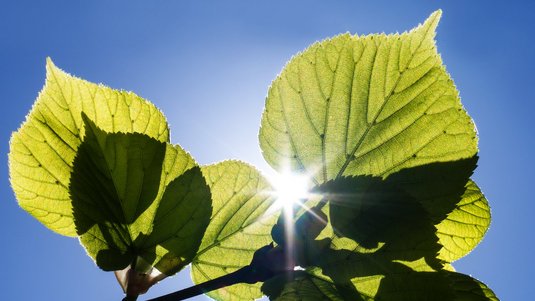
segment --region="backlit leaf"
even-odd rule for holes
[[[111,271],[121,270],[130,265],[139,272],[148,272],[143,269],[154,267],[166,275],[172,275],[191,262],[200,243],[211,214],[211,199],[209,190],[199,168],[191,156],[177,145],[172,145],[138,133],[107,133],[99,129],[86,117],[85,136],[73,164],[73,170],[69,187],[73,201],[74,219],[77,232],[84,247],[100,268]]]
[[[436,11],[421,25],[407,33],[360,36],[345,34],[314,44],[290,60],[269,89],[259,135],[263,155],[270,165],[281,172],[289,170],[311,176],[316,186],[314,191],[323,197],[318,206],[330,221],[317,238],[298,243],[314,251],[315,260],[305,267],[307,272],[330,283],[342,300],[481,300],[494,300],[492,292],[472,278],[452,272],[450,262],[467,254],[482,238],[490,220],[488,207],[480,191],[470,179],[477,162],[477,135],[474,124],[462,106],[455,85],[447,72],[437,51],[434,38],[441,11]],[[273,300],[284,300],[288,295],[293,300],[335,300],[313,286],[310,278],[302,276],[284,281],[285,285],[266,288]],[[455,283],[467,280],[466,291]]]
[[[256,250],[272,241],[270,233],[278,215],[276,211],[268,210],[274,203],[273,189],[266,179],[253,167],[240,161],[226,161],[203,167],[202,171],[211,190],[213,201],[213,214],[198,252],[192,264],[192,277],[195,283],[201,283],[230,273],[250,263]],[[239,284],[208,293],[213,298],[220,300],[253,300],[261,297],[260,284]]]
[[[71,236],[76,235],[72,214],[71,200],[68,193],[69,182],[73,161],[84,134],[81,113],[86,114],[99,127],[108,132],[135,132],[142,133],[163,142],[169,141],[168,126],[164,116],[155,106],[131,92],[113,90],[100,84],[94,84],[72,76],[59,69],[48,58],[46,82],[24,123],[11,137],[9,160],[10,180],[20,206],[31,214],[47,227],[60,234]]]
[[[491,219],[490,208],[486,199],[478,187],[473,181],[469,181],[466,186],[466,190],[462,196],[461,200],[453,211],[449,213],[446,219],[436,226],[438,230],[437,234],[439,238],[440,243],[443,247],[438,258],[451,262],[463,257],[475,248],[480,243],[489,227]]]
[[[404,168],[471,157],[477,152],[477,138],[474,125],[460,103],[458,93],[437,52],[434,39],[435,30],[441,14],[439,10],[430,16],[425,23],[407,33],[402,34],[361,36],[345,34],[314,44],[291,60],[272,84],[269,90],[259,136],[264,157],[279,172],[288,168],[311,175],[318,184],[340,176],[359,175],[384,176]]]

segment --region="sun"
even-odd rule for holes
[[[275,204],[277,208],[290,208],[296,203],[303,199],[307,198],[309,193],[309,179],[307,176],[300,174],[296,174],[289,172],[284,172],[271,179],[271,182],[274,187],[274,193],[277,199]]]

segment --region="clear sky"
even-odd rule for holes
[[[533,193],[535,93],[531,89],[535,83],[534,2],[530,1],[340,1],[108,1],[56,0],[42,1],[2,1],[0,13],[0,150],[4,163],[0,165],[0,212],[1,262],[0,300],[121,300],[122,293],[112,274],[99,271],[76,240],[52,233],[19,208],[9,185],[7,159],[9,137],[23,121],[44,82],[46,57],[50,56],[60,68],[88,80],[132,91],[154,102],[166,115],[171,126],[172,142],[182,144],[202,165],[230,158],[238,158],[254,164],[266,173],[272,172],[261,156],[257,138],[259,123],[268,86],[292,55],[316,41],[344,32],[358,33],[391,32],[409,30],[438,8],[443,8],[443,17],[438,29],[438,48],[459,90],[464,105],[477,124],[480,136],[480,161],[474,177],[488,198],[492,207],[493,221],[485,239],[473,252],[455,265],[459,272],[470,274],[488,284],[502,300],[530,300],[533,295],[533,272],[535,199]],[[189,274],[186,270],[154,287],[147,296],[155,297],[190,285]],[[208,300],[203,296],[194,300]]]

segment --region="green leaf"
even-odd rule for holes
[[[211,220],[197,254],[192,264],[192,277],[195,283],[201,283],[230,273],[250,263],[256,250],[272,241],[270,233],[272,227],[276,221],[278,213],[274,210],[269,210],[275,200],[272,191],[273,189],[266,179],[252,166],[238,161],[226,161],[203,167],[202,171],[211,190],[213,202],[213,211]],[[240,284],[208,293],[210,297],[220,300],[249,300],[261,298],[260,284]]]
[[[474,124],[461,105],[458,93],[437,52],[434,38],[441,11],[436,11],[420,26],[404,34],[356,36],[345,34],[315,44],[293,58],[275,80],[269,90],[259,136],[261,148],[268,163],[279,171],[291,170],[311,176],[326,205],[322,210],[329,218],[329,223],[315,240],[306,239],[306,249],[327,252],[305,267],[310,271],[320,270],[315,276],[330,281],[344,300],[423,300],[436,295],[442,300],[462,300],[444,269],[453,269],[448,263],[465,255],[481,241],[489,221],[488,208],[479,190],[473,189],[470,177],[477,163],[477,135]],[[288,289],[299,295],[298,282],[294,282]],[[479,294],[486,289],[474,284]]]
[[[81,113],[85,113],[99,127],[108,132],[135,132],[142,133],[163,142],[170,140],[168,126],[164,116],[154,105],[130,92],[113,90],[100,84],[94,84],[72,76],[59,69],[48,58],[46,83],[21,127],[11,137],[9,157],[10,181],[20,206],[50,229],[62,235],[75,236],[76,232],[73,221],[71,202],[68,190],[73,161],[84,134]]]
[[[324,281],[317,289],[324,288],[317,294],[326,297],[321,299],[305,298],[297,300],[384,300],[400,301],[439,300],[449,301],[454,300],[474,301],[493,300],[498,300],[492,291],[482,283],[468,276],[461,274],[444,270],[437,271],[431,270],[423,261],[410,263],[386,260],[382,257],[372,253],[357,253],[345,250],[331,250],[324,253],[321,268],[307,269],[310,276]],[[269,290],[264,291],[271,293],[270,300],[278,300],[277,296],[283,296],[282,292],[293,288],[296,296],[301,293],[296,286],[293,278],[287,278],[270,284]]]
[[[480,282],[465,275],[451,272],[451,265],[438,265],[437,253],[440,248],[432,220],[422,205],[406,193],[398,191],[391,181],[361,176],[330,181],[320,186],[318,191],[324,192],[324,196],[329,199],[329,206],[323,207],[323,212],[330,217],[330,222],[317,239],[306,243],[306,251],[313,250],[315,261],[307,265],[307,272],[312,276],[305,276],[285,278],[281,276],[266,283],[262,290],[270,296],[270,300],[427,300],[498,300],[490,289]],[[337,191],[335,195],[325,191]],[[330,242],[330,247],[325,248],[325,244]],[[323,250],[319,255],[316,250]]]
[[[326,260],[326,264],[322,267],[323,273],[319,270],[312,271],[317,277],[321,277],[332,283],[345,300],[394,300],[398,301],[407,300],[442,300],[446,301],[453,300],[454,295],[450,284],[441,273],[431,270],[424,270],[426,263],[420,263],[420,265],[389,261],[373,254],[354,253],[342,250],[331,252]]]
[[[439,241],[443,247],[440,252],[439,258],[447,261],[452,262],[463,257],[473,250],[481,241],[489,228],[491,219],[490,208],[486,199],[478,187],[473,181],[469,181],[466,185],[466,189],[460,201],[452,212],[448,214],[447,218],[437,225]]]
[[[476,166],[477,157],[457,161],[436,163],[405,169],[390,175],[386,180],[413,197],[425,207],[437,228],[437,233],[442,249],[438,258],[448,262],[452,262],[464,256],[477,246],[484,236],[490,224],[490,209],[485,198],[475,183],[469,179]]]
[[[329,219],[336,237],[343,237],[348,238],[358,244],[352,248],[356,251],[364,249],[371,254],[375,254],[385,261],[402,261],[412,262],[424,257],[428,264],[435,269],[442,269],[442,264],[436,259],[436,255],[440,249],[436,230],[428,213],[418,201],[406,193],[380,178],[359,176],[357,177],[340,178],[321,185],[319,189],[329,202]]]
[[[429,212],[430,216],[435,224],[442,222],[461,200],[461,198],[466,189],[466,186],[477,164],[478,157],[475,156],[470,158],[454,161],[433,163],[411,168],[407,168],[392,174],[385,178],[387,182],[408,194],[420,202],[425,209]]]
[[[486,285],[475,279],[466,275],[458,273],[447,273],[446,275],[452,283],[452,287],[454,288],[456,296],[456,300],[460,300],[464,301],[468,300],[473,301],[499,301],[498,297],[494,293],[491,289],[489,289]]]
[[[474,125],[460,103],[458,93],[437,52],[434,39],[435,30],[441,14],[438,10],[430,16],[425,23],[404,34],[356,36],[345,34],[315,44],[293,58],[274,81],[269,90],[261,123],[259,138],[264,157],[272,167],[280,171],[290,169],[308,174],[319,184],[340,176],[361,175],[385,176],[404,168],[471,157],[477,153],[477,138]]]
[[[85,136],[74,161],[70,184],[70,190],[73,201],[74,219],[77,232],[84,247],[100,268],[110,271],[122,270],[130,264],[137,272],[145,272],[153,266],[166,275],[172,275],[191,262],[200,243],[211,214],[211,200],[209,188],[193,158],[177,145],[172,145],[138,133],[108,133],[101,130],[85,116]]]
[[[302,271],[298,271],[290,275],[283,275],[277,276],[265,282],[261,290],[272,300],[285,301],[340,301],[344,300],[339,294],[332,283],[308,273]]]

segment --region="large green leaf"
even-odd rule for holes
[[[211,190],[213,202],[213,210],[212,217],[198,252],[192,264],[192,277],[195,283],[201,283],[230,273],[250,264],[256,250],[272,241],[270,233],[278,215],[276,211],[269,210],[275,200],[271,186],[268,182],[256,169],[249,165],[238,161],[226,161],[203,167],[202,171]],[[240,284],[208,293],[213,298],[220,300],[253,300],[261,297],[260,284]]]
[[[259,137],[264,157],[277,170],[290,169],[309,174],[319,184],[343,175],[365,175],[384,176],[404,168],[471,157],[477,153],[477,138],[474,125],[460,103],[458,93],[437,52],[434,38],[441,11],[436,11],[425,23],[405,34],[355,36],[346,34],[314,44],[291,60],[272,84],[267,97]]]
[[[85,118],[85,136],[74,161],[69,189],[73,200],[74,220],[81,241],[90,256],[95,259],[98,266],[105,270],[121,270],[130,265],[139,272],[145,272],[145,268],[154,267],[166,275],[172,275],[191,262],[200,243],[211,214],[211,201],[210,192],[199,168],[189,154],[178,146],[169,144],[139,133],[107,133],[95,126],[89,119]]]
[[[59,69],[48,58],[46,83],[22,126],[12,136],[10,145],[9,164],[11,184],[21,207],[31,214],[47,227],[60,234],[71,236],[76,235],[72,214],[71,201],[68,194],[69,180],[73,161],[83,136],[83,124],[81,116],[82,111],[101,128],[109,132],[139,132],[163,142],[168,141],[169,137],[168,126],[164,116],[155,106],[131,92],[113,90],[102,85],[94,84],[72,76]]]
[[[406,34],[355,36],[346,34],[314,44],[291,60],[272,84],[268,94],[259,137],[264,157],[276,170],[283,171],[289,169],[311,176],[316,184],[315,190],[324,196],[318,205],[329,218],[329,223],[315,240],[300,243],[313,251],[317,261],[307,265],[307,270],[321,270],[314,276],[330,280],[344,300],[462,300],[444,269],[452,269],[448,263],[465,255],[478,244],[488,226],[488,209],[479,190],[473,189],[470,177],[477,163],[477,135],[474,124],[461,105],[458,93],[437,52],[434,38],[441,11],[436,11],[421,25]],[[313,282],[308,279],[299,279],[280,291],[299,296],[301,286],[308,292]],[[477,293],[465,299],[479,300],[473,296],[486,295],[481,285],[471,285]],[[318,257],[318,250],[326,253]]]

